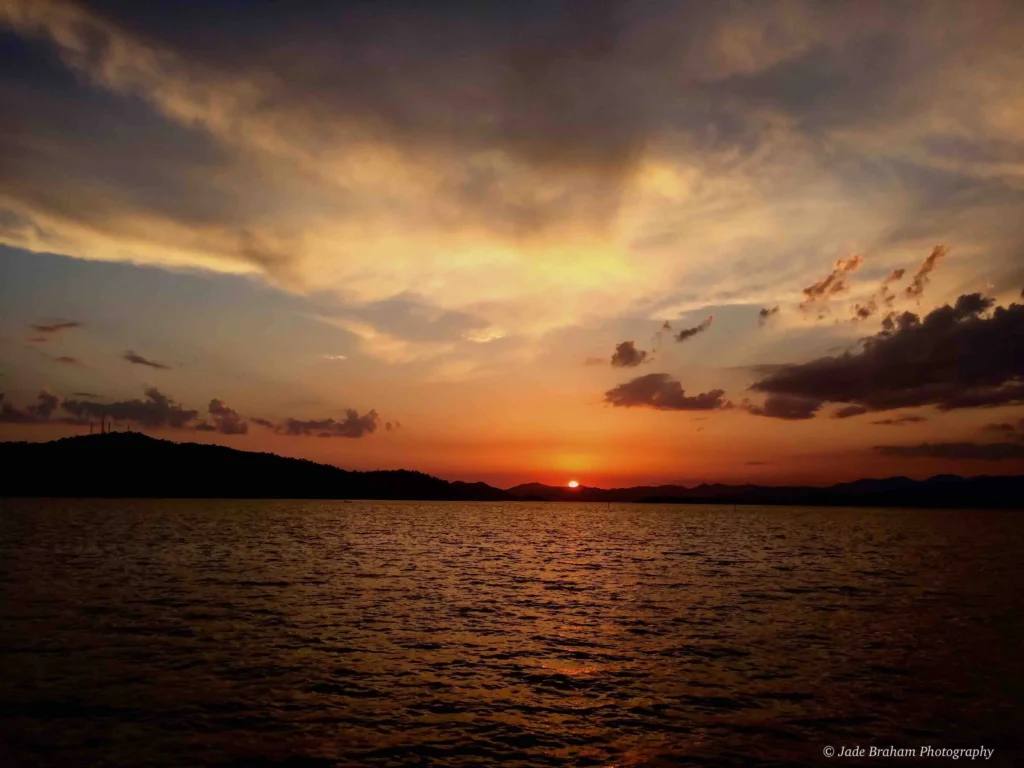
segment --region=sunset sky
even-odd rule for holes
[[[673,482],[828,483],[865,477],[1024,473],[1024,4],[1017,2],[395,2],[301,3],[0,0],[0,439],[38,440],[85,433],[102,412],[154,436],[304,457],[356,469],[402,467],[505,487],[526,481],[616,486]]]

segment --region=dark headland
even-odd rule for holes
[[[575,489],[531,483],[504,490],[482,483],[450,482],[413,470],[353,471],[274,454],[241,451],[222,446],[168,441],[130,432],[71,437],[49,442],[0,442],[0,496],[96,497],[393,499],[406,500],[643,502],[647,503],[918,507],[931,508],[1024,508],[1024,476],[970,476],[940,475],[919,481],[904,477],[861,480],[824,487],[702,484],[694,487],[670,485],[606,489],[581,486]]]

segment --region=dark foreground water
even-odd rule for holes
[[[248,501],[0,501],[0,766],[573,766],[852,764],[858,760],[823,756],[826,747],[995,748],[986,765],[1012,765],[1024,755],[1024,517],[1000,512],[642,506]],[[907,758],[874,759],[867,764],[908,764]],[[952,764],[951,758],[931,757],[927,764]]]

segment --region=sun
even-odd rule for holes
[[[567,484],[569,488],[576,488],[579,486],[579,482],[575,480],[570,480]]]

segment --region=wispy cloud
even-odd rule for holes
[[[57,322],[42,324],[34,324],[30,326],[36,332],[47,335],[56,334],[66,330],[82,327],[83,323],[76,321],[57,321]]]
[[[148,359],[129,350],[123,354],[122,359],[134,364],[146,366],[157,369],[168,370],[172,367],[171,366],[155,361]]]

